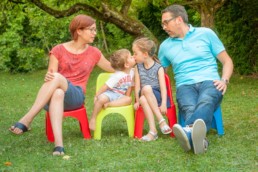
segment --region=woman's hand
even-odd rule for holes
[[[55,76],[52,70],[51,70],[47,72],[45,76],[44,81],[47,82],[53,80]]]

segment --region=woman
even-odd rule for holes
[[[85,15],[78,15],[71,21],[69,29],[72,37],[71,41],[60,44],[54,47],[50,52],[48,71],[45,76],[44,83],[40,89],[34,103],[29,111],[15,124],[9,130],[15,134],[22,134],[28,130],[30,125],[35,117],[43,107],[50,112],[51,122],[55,139],[55,147],[52,155],[64,155],[62,132],[62,125],[63,111],[76,109],[80,107],[84,104],[84,95],[86,92],[86,87],[88,79],[95,65],[96,65],[108,72],[114,72],[114,71],[110,64],[96,47],[88,45],[94,41],[96,34],[96,23],[94,19]]]

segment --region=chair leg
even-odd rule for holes
[[[183,127],[185,127],[185,123],[184,119],[182,115],[178,113],[178,123]]]
[[[134,119],[134,110],[132,105],[132,109],[126,114],[122,114],[126,120],[128,129],[128,133],[129,137],[133,137],[134,135],[134,122],[135,124]],[[126,115],[131,115],[130,117]]]
[[[91,138],[90,129],[89,131],[89,126],[88,122],[87,117],[84,117],[79,120],[80,124],[81,131],[83,135],[84,138],[86,139],[90,139]]]
[[[222,136],[223,134],[224,136],[224,129],[222,116],[221,107],[218,107],[214,113],[213,119],[215,122],[218,135]]]
[[[135,115],[135,125],[134,134],[134,138],[142,138],[143,127],[144,125],[144,120],[145,116],[144,115],[143,108],[141,107],[140,106],[138,110],[136,110]]]
[[[96,140],[100,140],[101,138],[101,130],[103,117],[104,115],[102,111],[104,110],[101,110],[101,111],[96,118],[96,125],[94,133],[94,139]]]
[[[46,120],[45,118],[46,122],[45,120],[46,124],[45,128],[46,126],[46,132],[47,138],[49,142],[54,142],[54,137],[51,123],[50,119],[49,112],[46,112]]]
[[[80,129],[82,133],[84,138],[86,139],[90,139],[91,137],[89,126],[88,120],[87,117],[87,113],[85,108],[81,108],[81,109],[76,110],[72,113],[66,112],[64,114],[65,117],[69,116],[75,118],[79,121],[80,127]]]
[[[176,111],[175,106],[172,106],[172,107],[168,109],[167,114],[167,116],[170,128],[172,129],[174,124],[178,123],[177,122]],[[170,135],[172,137],[174,137],[174,133],[172,131]]]

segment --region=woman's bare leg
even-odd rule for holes
[[[51,122],[52,127],[55,140],[55,147],[59,146],[62,147],[63,147],[62,127],[63,116],[64,108],[63,110],[64,104],[63,105],[64,101],[65,92],[61,89],[56,89],[52,96],[49,106],[49,111]],[[53,152],[53,155],[61,155],[60,152]]]
[[[61,75],[57,73],[55,73],[55,78],[52,80],[44,83],[40,89],[34,103],[31,108],[19,121],[21,123],[28,127],[35,117],[44,106],[48,103],[52,96],[54,91],[58,88],[62,89],[62,90],[66,91],[68,87],[68,84],[66,78]],[[14,128],[14,126],[13,125],[10,129],[13,133],[17,134],[21,134],[22,132],[23,131],[18,128]]]

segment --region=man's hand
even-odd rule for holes
[[[222,95],[224,95],[227,89],[227,83],[225,81],[219,80],[214,80],[213,82],[216,87],[216,89],[219,89],[217,90],[222,91]]]

